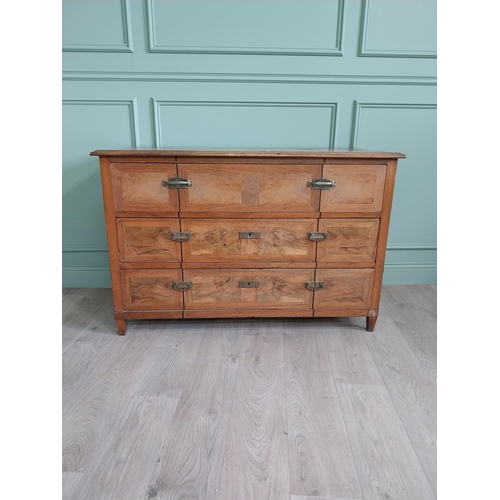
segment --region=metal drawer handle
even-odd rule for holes
[[[192,236],[192,233],[188,232],[170,232],[170,236],[171,240],[181,242],[190,240]]]
[[[307,232],[307,238],[312,241],[323,241],[327,239],[328,233],[326,232]]]
[[[239,288],[258,288],[259,286],[259,282],[257,281],[240,281],[239,284]]]
[[[239,232],[239,238],[242,239],[259,239],[260,237],[260,232]]]
[[[335,182],[328,179],[324,179],[323,178],[319,179],[315,179],[307,182],[307,186],[314,190],[328,190],[336,185]]]
[[[320,290],[324,288],[324,282],[319,282],[307,281],[309,282],[305,282],[305,285],[306,289],[314,291],[316,290]]]
[[[171,189],[187,189],[187,188],[192,186],[193,184],[191,180],[189,180],[182,178],[171,178],[162,182],[163,186],[168,187]]]
[[[193,283],[191,282],[172,282],[172,288],[179,291],[190,290],[193,288]]]

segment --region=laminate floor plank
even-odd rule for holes
[[[284,332],[283,342],[284,346],[286,401],[288,426],[288,452],[290,468],[290,487],[292,495],[318,496],[355,499],[362,498],[358,478],[334,380],[331,372],[329,360],[321,331],[311,323],[299,323]]]
[[[254,330],[263,333],[244,336],[242,352],[238,365],[237,379],[224,457],[218,498],[222,500],[289,500],[290,493],[287,448],[287,434],[284,387],[283,348],[281,336],[268,337],[265,326],[259,323]]]
[[[391,317],[403,337],[410,347],[429,377],[437,385],[437,330],[436,317],[431,313],[414,302],[401,302],[394,293],[382,295],[381,303]]]
[[[68,500],[72,494],[80,480],[84,477],[82,472],[63,472],[62,475],[62,497],[61,495],[62,500]]]
[[[62,379],[63,383],[62,392],[62,407],[65,408],[69,402],[81,388],[92,372],[96,369],[111,350],[116,349],[122,339],[109,335],[100,335],[93,332],[85,332],[67,349],[63,356],[62,363]]]
[[[178,398],[126,397],[124,402],[102,446],[102,450],[86,471],[69,500],[107,499],[112,500],[134,500],[143,498],[160,449],[162,445],[177,404]]]
[[[149,486],[147,491],[153,491],[156,499],[211,499],[218,498],[223,459],[229,424],[229,417],[234,395],[239,357],[241,353],[243,334],[238,322],[224,322],[225,327],[221,330],[219,321],[207,322],[207,329],[195,357],[189,378],[182,393],[167,436],[154,470]]]
[[[364,339],[363,334],[365,327],[354,324],[349,317],[330,320],[323,320],[317,323],[322,332],[329,359],[332,372],[335,382],[339,383],[358,384],[367,384],[382,385],[384,384],[377,366],[367,345]]]
[[[373,385],[337,384],[338,389],[360,482],[364,500],[427,500],[434,499],[435,495],[429,484],[404,427],[385,387]]]
[[[277,337],[282,338],[283,324],[288,320],[281,318],[253,318],[250,320],[245,322],[245,327],[243,333],[245,335],[264,335],[267,337]]]
[[[133,330],[124,337],[115,337],[119,340],[114,347],[101,361],[63,410],[63,470],[80,472],[86,469],[106,437],[126,397],[131,396],[138,383],[147,376],[149,359],[157,348],[155,335],[142,334]]]
[[[342,498],[336,497],[328,497],[308,496],[302,496],[292,495],[289,500],[355,500],[353,499]],[[361,498],[359,499],[354,499],[357,500],[364,500]]]
[[[435,320],[437,315],[437,285],[413,285],[409,286],[401,285],[392,285],[390,286],[384,286],[382,295],[390,299],[399,305],[411,307],[417,307],[421,311],[425,311],[429,316]],[[434,337],[435,333],[430,330],[429,334]]]
[[[62,330],[62,351],[63,353],[86,331],[100,321],[100,314],[112,319],[113,314],[113,308],[111,292],[109,289],[102,289],[94,294],[87,295],[82,299],[63,317]]]
[[[437,460],[436,455],[437,411],[437,394],[435,384],[429,377],[400,333],[389,314],[381,303],[377,326],[381,327],[376,334],[365,332],[363,335],[381,374],[390,397],[401,419],[433,491],[437,492]]]
[[[436,498],[436,327],[436,286],[383,286],[380,313],[374,333],[365,332],[365,318],[275,318],[207,320],[165,320],[129,321],[126,336],[117,335],[110,289],[63,289],[63,500],[208,499],[372,500]]]

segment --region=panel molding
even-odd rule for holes
[[[342,47],[343,43],[344,19],[344,6],[345,0],[339,0],[337,19],[335,46],[333,49],[302,49],[296,48],[292,49],[276,47],[270,47],[261,49],[251,48],[246,49],[240,47],[226,48],[205,46],[201,47],[177,46],[157,45],[155,38],[155,15],[154,11],[153,0],[147,0],[146,5],[146,11],[148,32],[149,48],[149,52],[154,53],[196,54],[222,54],[245,55],[281,55],[304,56],[343,56]]]
[[[384,57],[407,58],[430,58],[437,59],[437,51],[420,51],[400,50],[396,49],[392,50],[387,49],[385,50],[370,49],[366,47],[367,41],[368,19],[370,4],[370,0],[363,0],[360,27],[359,41],[358,56],[363,57]]]
[[[294,102],[265,102],[221,101],[173,101],[157,100],[151,98],[153,110],[154,129],[155,147],[162,148],[161,139],[161,134],[160,111],[161,106],[204,106],[217,107],[221,106],[232,107],[298,107],[321,108],[331,108],[331,113],[329,139],[329,148],[335,147],[337,126],[337,117],[338,103],[316,103]]]
[[[192,72],[121,72],[85,71],[64,71],[62,77],[63,81],[134,81],[157,82],[192,82],[203,83],[207,82],[228,83],[264,83],[297,84],[374,85],[423,86],[437,86],[437,77],[415,76],[390,76],[368,75],[334,75],[312,74],[277,74],[255,73],[214,73]]]
[[[355,101],[354,102],[354,113],[351,137],[351,148],[357,148],[359,128],[359,123],[361,110],[365,108],[394,109],[437,109],[437,104],[426,104],[404,103],[384,103],[362,102]]]
[[[117,45],[93,44],[62,44],[62,52],[97,52],[106,53],[121,52],[132,53],[133,49],[130,8],[129,0],[120,0],[122,15],[122,26],[125,40],[124,44]]]
[[[102,105],[105,106],[127,106],[129,110],[131,133],[132,143],[132,147],[140,147],[139,128],[138,122],[137,99],[135,98],[129,100],[112,100],[108,99],[104,100],[86,100],[80,99],[78,100],[66,99],[61,100],[63,105],[98,106]]]

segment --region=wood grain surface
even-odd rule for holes
[[[228,211],[239,213],[266,211],[271,212],[318,212],[320,192],[310,189],[307,185],[308,181],[320,177],[321,171],[321,165],[237,164],[178,164],[179,176],[193,181],[193,186],[185,190],[179,190],[181,213],[185,211],[209,211],[213,213]]]
[[[171,232],[180,232],[180,223],[179,219],[153,218],[119,218],[116,220],[117,228],[120,262],[144,262],[153,263],[164,262],[181,263],[181,243],[171,239]]]
[[[316,231],[318,223],[316,219],[282,219],[278,221],[274,219],[236,219],[230,220],[208,219],[182,219],[181,223],[183,232],[189,232],[193,235],[190,240],[182,244],[183,262],[190,263],[200,262],[205,263],[225,263],[230,262],[234,264],[239,262],[252,263],[284,262],[288,263],[301,262],[307,262],[314,263],[316,254],[316,243],[307,239],[307,232]],[[240,238],[240,233],[258,232],[260,237],[249,239]]]
[[[114,192],[115,210],[119,212],[124,211],[147,211],[178,212],[178,190],[163,186],[163,181],[177,177],[177,169],[175,164],[166,163],[162,164],[144,163],[111,163],[111,173]]]
[[[62,476],[63,500],[91,499],[138,500],[174,499],[179,500],[233,499],[348,500],[424,500],[436,498],[436,386],[419,356],[416,339],[426,339],[425,350],[432,358],[436,329],[431,318],[436,309],[436,288],[427,286],[395,286],[382,288],[382,301],[376,333],[366,333],[363,318],[324,319],[320,318],[198,319],[129,321],[128,335],[120,337],[114,332],[111,290],[80,289],[64,291],[66,307],[64,325],[70,325],[72,341],[63,354]],[[416,319],[420,311],[425,318],[415,327],[419,333],[415,337],[409,309]]]
[[[321,192],[321,212],[354,212],[358,211],[363,212],[376,212],[381,210],[383,197],[386,169],[386,165],[325,165],[323,168],[323,178],[336,182],[335,187]]]
[[[324,288],[320,290],[315,291],[314,302],[314,309],[331,309],[340,308],[351,309],[370,307],[370,303],[374,274],[374,270],[370,269],[352,269],[348,270],[340,269],[317,269],[316,274],[316,282],[324,282]]]
[[[233,270],[225,269],[217,270],[195,269],[183,269],[184,281],[193,282],[193,289],[184,292],[185,310],[198,309],[212,310],[223,309],[270,309],[283,308],[292,309],[296,308],[303,309],[312,307],[313,292],[305,288],[305,282],[314,280],[314,269],[292,270],[281,269],[277,270],[255,270],[247,269]],[[239,288],[239,282],[259,282],[258,288]]]
[[[218,498],[230,500],[237,499],[289,500],[289,481],[287,444],[287,431],[285,405],[282,337],[268,337],[264,335],[247,336],[243,339],[242,354],[239,361],[236,385],[224,455]]]
[[[195,158],[200,156],[213,157],[221,156],[230,158],[235,157],[266,157],[289,158],[299,157],[314,158],[320,157],[333,158],[405,158],[405,155],[397,152],[376,152],[353,149],[342,149],[336,148],[314,149],[313,150],[303,149],[265,150],[259,149],[251,150],[227,149],[219,150],[193,149],[185,150],[158,148],[159,149],[137,148],[127,148],[129,149],[109,150],[97,150],[90,153],[91,156],[109,156],[118,158],[123,157],[127,157],[134,158],[141,157],[145,160],[155,156],[165,157],[173,160],[179,156],[190,158]]]
[[[335,320],[323,321],[317,325],[322,333],[330,363],[334,380],[338,383],[356,384],[383,385],[383,381],[377,366],[367,345],[362,334],[364,330],[363,326],[357,327],[349,318],[340,318]]]
[[[348,498],[361,498],[361,493],[348,437],[336,388],[332,375],[325,345],[320,331],[311,326],[304,325],[295,325],[285,332],[284,339],[286,402],[288,421],[288,445],[290,476],[290,490],[292,494],[303,495]]]
[[[326,232],[328,236],[324,241],[318,242],[317,247],[317,257],[318,267],[322,267],[325,263],[340,263],[344,262],[371,263],[375,262],[379,224],[378,219],[322,219],[319,220],[318,232]]]
[[[156,462],[156,458],[176,407],[177,399],[171,398],[137,397],[126,397],[102,445],[102,451],[90,465],[84,477],[78,483],[69,500],[84,500],[105,498],[112,500],[121,500],[125,498],[142,498],[147,488],[151,472]],[[119,436],[126,436],[126,439],[120,439]]]
[[[421,301],[420,304],[411,297],[405,297],[398,291],[398,287],[386,287],[387,292],[384,296],[382,302],[383,305],[390,315],[400,332],[431,380],[437,385],[437,344],[436,335],[437,321],[435,305],[435,298],[430,294],[431,300],[427,302]],[[422,286],[422,295],[426,296],[430,293]],[[415,294],[418,302],[419,294]]]
[[[430,500],[436,498],[427,480],[404,427],[385,387],[374,385],[337,384],[338,391],[348,432],[364,500],[377,500],[382,498],[404,500]]]
[[[122,279],[124,294],[124,303],[125,309],[131,310],[182,309],[183,305],[183,292],[172,288],[172,282],[182,282],[182,271],[173,269],[150,270],[146,269],[140,270],[122,270]]]
[[[148,489],[154,491],[156,496],[163,499],[209,499],[218,498],[218,491],[229,424],[229,417],[235,393],[236,378],[243,337],[233,322],[231,326],[227,325],[223,331],[215,328],[213,324],[207,326],[207,331],[199,347],[190,375],[180,399],[170,427],[152,475]]]

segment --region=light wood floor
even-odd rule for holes
[[[340,319],[173,320],[140,322],[131,320],[125,338],[117,335],[112,313],[111,293],[108,289],[63,289],[63,475],[63,500],[221,499],[234,500],[311,500],[434,499],[436,495],[436,286],[387,286],[383,288],[381,310],[374,334],[364,331],[364,318]]]

